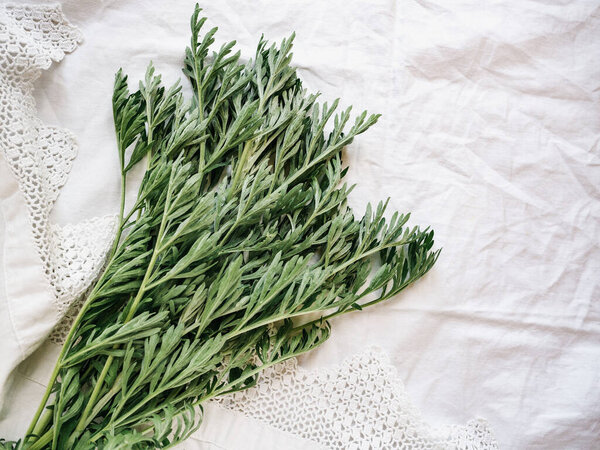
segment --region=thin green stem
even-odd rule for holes
[[[241,154],[236,165],[234,176],[232,177],[229,189],[230,196],[236,192],[237,186],[241,179],[243,169],[244,169],[251,150],[250,143],[253,141],[247,141],[245,144]]]
[[[52,409],[48,408],[47,408],[40,420],[38,422],[33,432],[34,435],[41,435],[48,424],[52,419],[53,417],[53,413]]]
[[[97,283],[95,288],[85,302],[70,329],[69,333],[66,338],[52,373],[45,392],[27,431],[26,435],[32,434],[40,428],[39,432],[44,428],[36,426],[41,414],[46,406],[48,400],[53,386],[58,376],[61,366],[62,361],[67,352],[74,334],[77,329],[85,311],[86,311],[93,300],[96,289],[104,277],[105,270]],[[108,256],[109,261],[107,268],[109,267],[116,252],[121,236],[123,228],[123,219],[125,203],[126,177],[125,173],[121,169],[121,190],[119,216],[119,223],[116,236]],[[121,157],[120,165],[122,169],[124,162]],[[42,425],[45,427],[47,423]]]
[[[147,284],[155,265],[161,240],[165,230],[167,214],[168,209],[170,205],[172,194],[172,189],[174,173],[174,169],[172,169],[171,178],[168,189],[162,218],[154,250],[140,287],[125,319],[124,323],[129,322],[133,317],[146,289]],[[74,440],[84,429],[89,414],[94,406],[108,372],[114,358],[111,354],[107,359],[90,397],[83,412],[75,430],[71,436],[70,441]]]
[[[124,221],[124,213],[126,193],[126,173],[124,170],[124,161],[121,161],[121,186],[120,203],[118,225],[117,234],[114,241],[111,249],[108,255],[108,259],[112,258],[116,251],[118,247],[122,233],[123,229]]]
[[[94,289],[83,305],[76,318],[66,338],[50,378],[45,392],[27,431],[25,436],[33,434],[34,430],[37,430],[36,425],[47,403],[53,387],[61,368],[62,361],[69,348],[74,335],[77,330],[78,326],[82,319],[84,314],[91,304],[95,297],[96,290]]]
[[[80,432],[83,431],[87,417],[94,405],[94,402],[99,393],[102,388],[104,379],[106,376],[114,358],[112,355],[109,355],[106,362],[93,390],[89,400],[81,416],[76,428],[76,432]]]
[[[50,443],[53,437],[53,429],[51,428],[43,435],[29,447],[27,447],[27,450],[40,450],[44,448],[48,443]]]

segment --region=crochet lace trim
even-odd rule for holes
[[[482,419],[473,419],[463,426],[453,425],[437,427],[426,423],[418,409],[414,407],[395,368],[382,350],[374,348],[351,357],[338,366],[324,369],[308,370],[299,367],[296,358],[265,370],[255,387],[212,401],[223,408],[239,412],[247,416],[332,449],[357,450],[377,449],[382,450],[446,449],[463,450],[492,450],[498,448],[498,444],[487,422]]]
[[[66,181],[77,152],[75,138],[71,132],[44,124],[38,117],[33,93],[35,80],[53,63],[62,60],[65,54],[74,50],[82,38],[80,31],[65,18],[59,5],[24,5],[6,4],[0,6],[0,125],[0,149],[18,183],[26,202],[33,236],[47,279],[54,294],[57,310],[57,321],[64,316],[73,300],[82,294],[97,275],[108,250],[115,225],[113,217],[97,217],[75,225],[60,226],[50,222],[50,213],[62,187]],[[60,340],[60,332],[53,339]]]

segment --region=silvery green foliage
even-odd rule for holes
[[[46,395],[20,448],[93,449],[166,448],[185,439],[201,422],[199,405],[207,399],[253,386],[261,370],[317,347],[330,335],[329,318],[389,299],[426,273],[436,261],[439,251],[432,251],[433,232],[405,226],[409,216],[396,213],[384,220],[385,203],[369,208],[358,221],[346,204],[351,188],[341,182],[345,174],[341,161],[341,150],[379,118],[364,112],[350,122],[350,109],[336,113],[338,103],[318,105],[316,95],[307,94],[290,63],[293,35],[278,47],[260,40],[254,59],[242,64],[232,42],[209,54],[216,28],[200,35],[204,21],[197,6],[191,20],[192,40],[186,52],[184,71],[195,92],[190,102],[185,100],[178,84],[166,89],[151,65],[137,91],[130,93],[125,75],[118,71],[112,102],[124,191],[128,170],[145,159],[147,167],[134,207],[126,213],[122,202],[119,234],[105,270],[84,305],[61,354]],[[333,132],[323,132],[332,123]]]

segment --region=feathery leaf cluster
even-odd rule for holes
[[[426,273],[437,259],[432,231],[406,227],[408,215],[394,213],[388,221],[384,217],[386,202],[368,208],[363,218],[356,219],[346,203],[352,188],[343,183],[342,149],[379,118],[364,112],[351,121],[351,109],[338,112],[338,102],[317,104],[317,96],[306,93],[291,64],[293,34],[278,47],[260,39],[255,57],[244,64],[231,41],[209,55],[216,28],[200,35],[205,21],[197,6],[191,20],[192,38],[185,55],[184,72],[190,81],[195,95],[187,102],[178,83],[166,89],[151,64],[137,91],[130,93],[125,74],[117,72],[113,100],[114,118],[124,191],[128,171],[145,158],[147,167],[135,204],[126,214],[121,201],[121,227],[107,266],[85,303],[64,346],[47,393],[20,448],[85,449],[168,448],[195,431],[202,417],[198,406],[210,398],[253,386],[262,369],[315,348],[330,336],[329,318],[389,299]]]

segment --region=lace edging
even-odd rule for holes
[[[477,418],[462,426],[435,427],[428,424],[410,400],[396,369],[391,363],[386,353],[375,347],[349,358],[337,366],[309,371],[299,366],[295,358],[266,370],[255,387],[213,401],[223,408],[236,411],[280,429],[333,449],[361,450],[366,449],[411,449],[497,450],[498,446],[493,433],[486,421]]]
[[[93,219],[78,225],[61,227],[50,223],[49,217],[60,190],[64,186],[77,153],[76,138],[70,131],[46,125],[39,119],[33,93],[35,80],[41,75],[41,71],[49,68],[53,61],[61,61],[67,53],[72,52],[82,40],[82,33],[65,18],[60,5],[7,4],[0,5],[0,94],[0,121],[4,126],[0,126],[0,146],[10,169],[17,180],[27,206],[34,241],[41,259],[45,274],[54,294],[58,321],[75,298],[82,293],[97,273],[107,252],[106,243],[110,242],[112,227],[105,218]],[[76,233],[76,228],[87,227],[86,233]],[[98,230],[98,222],[105,225],[104,230]],[[102,242],[91,238],[104,239]]]
[[[28,23],[24,23],[23,28],[24,32],[29,34],[38,39],[46,34],[50,36],[50,39],[40,39],[40,45],[46,49],[48,57],[42,61],[38,61],[38,65],[39,69],[44,70],[48,69],[53,62],[59,62],[64,58],[65,54],[73,52],[83,40],[83,35],[77,26],[72,24],[64,14],[60,3],[50,4],[35,4],[6,2],[3,6],[10,15],[18,22],[30,18],[35,22],[47,24],[40,27],[33,27]]]

